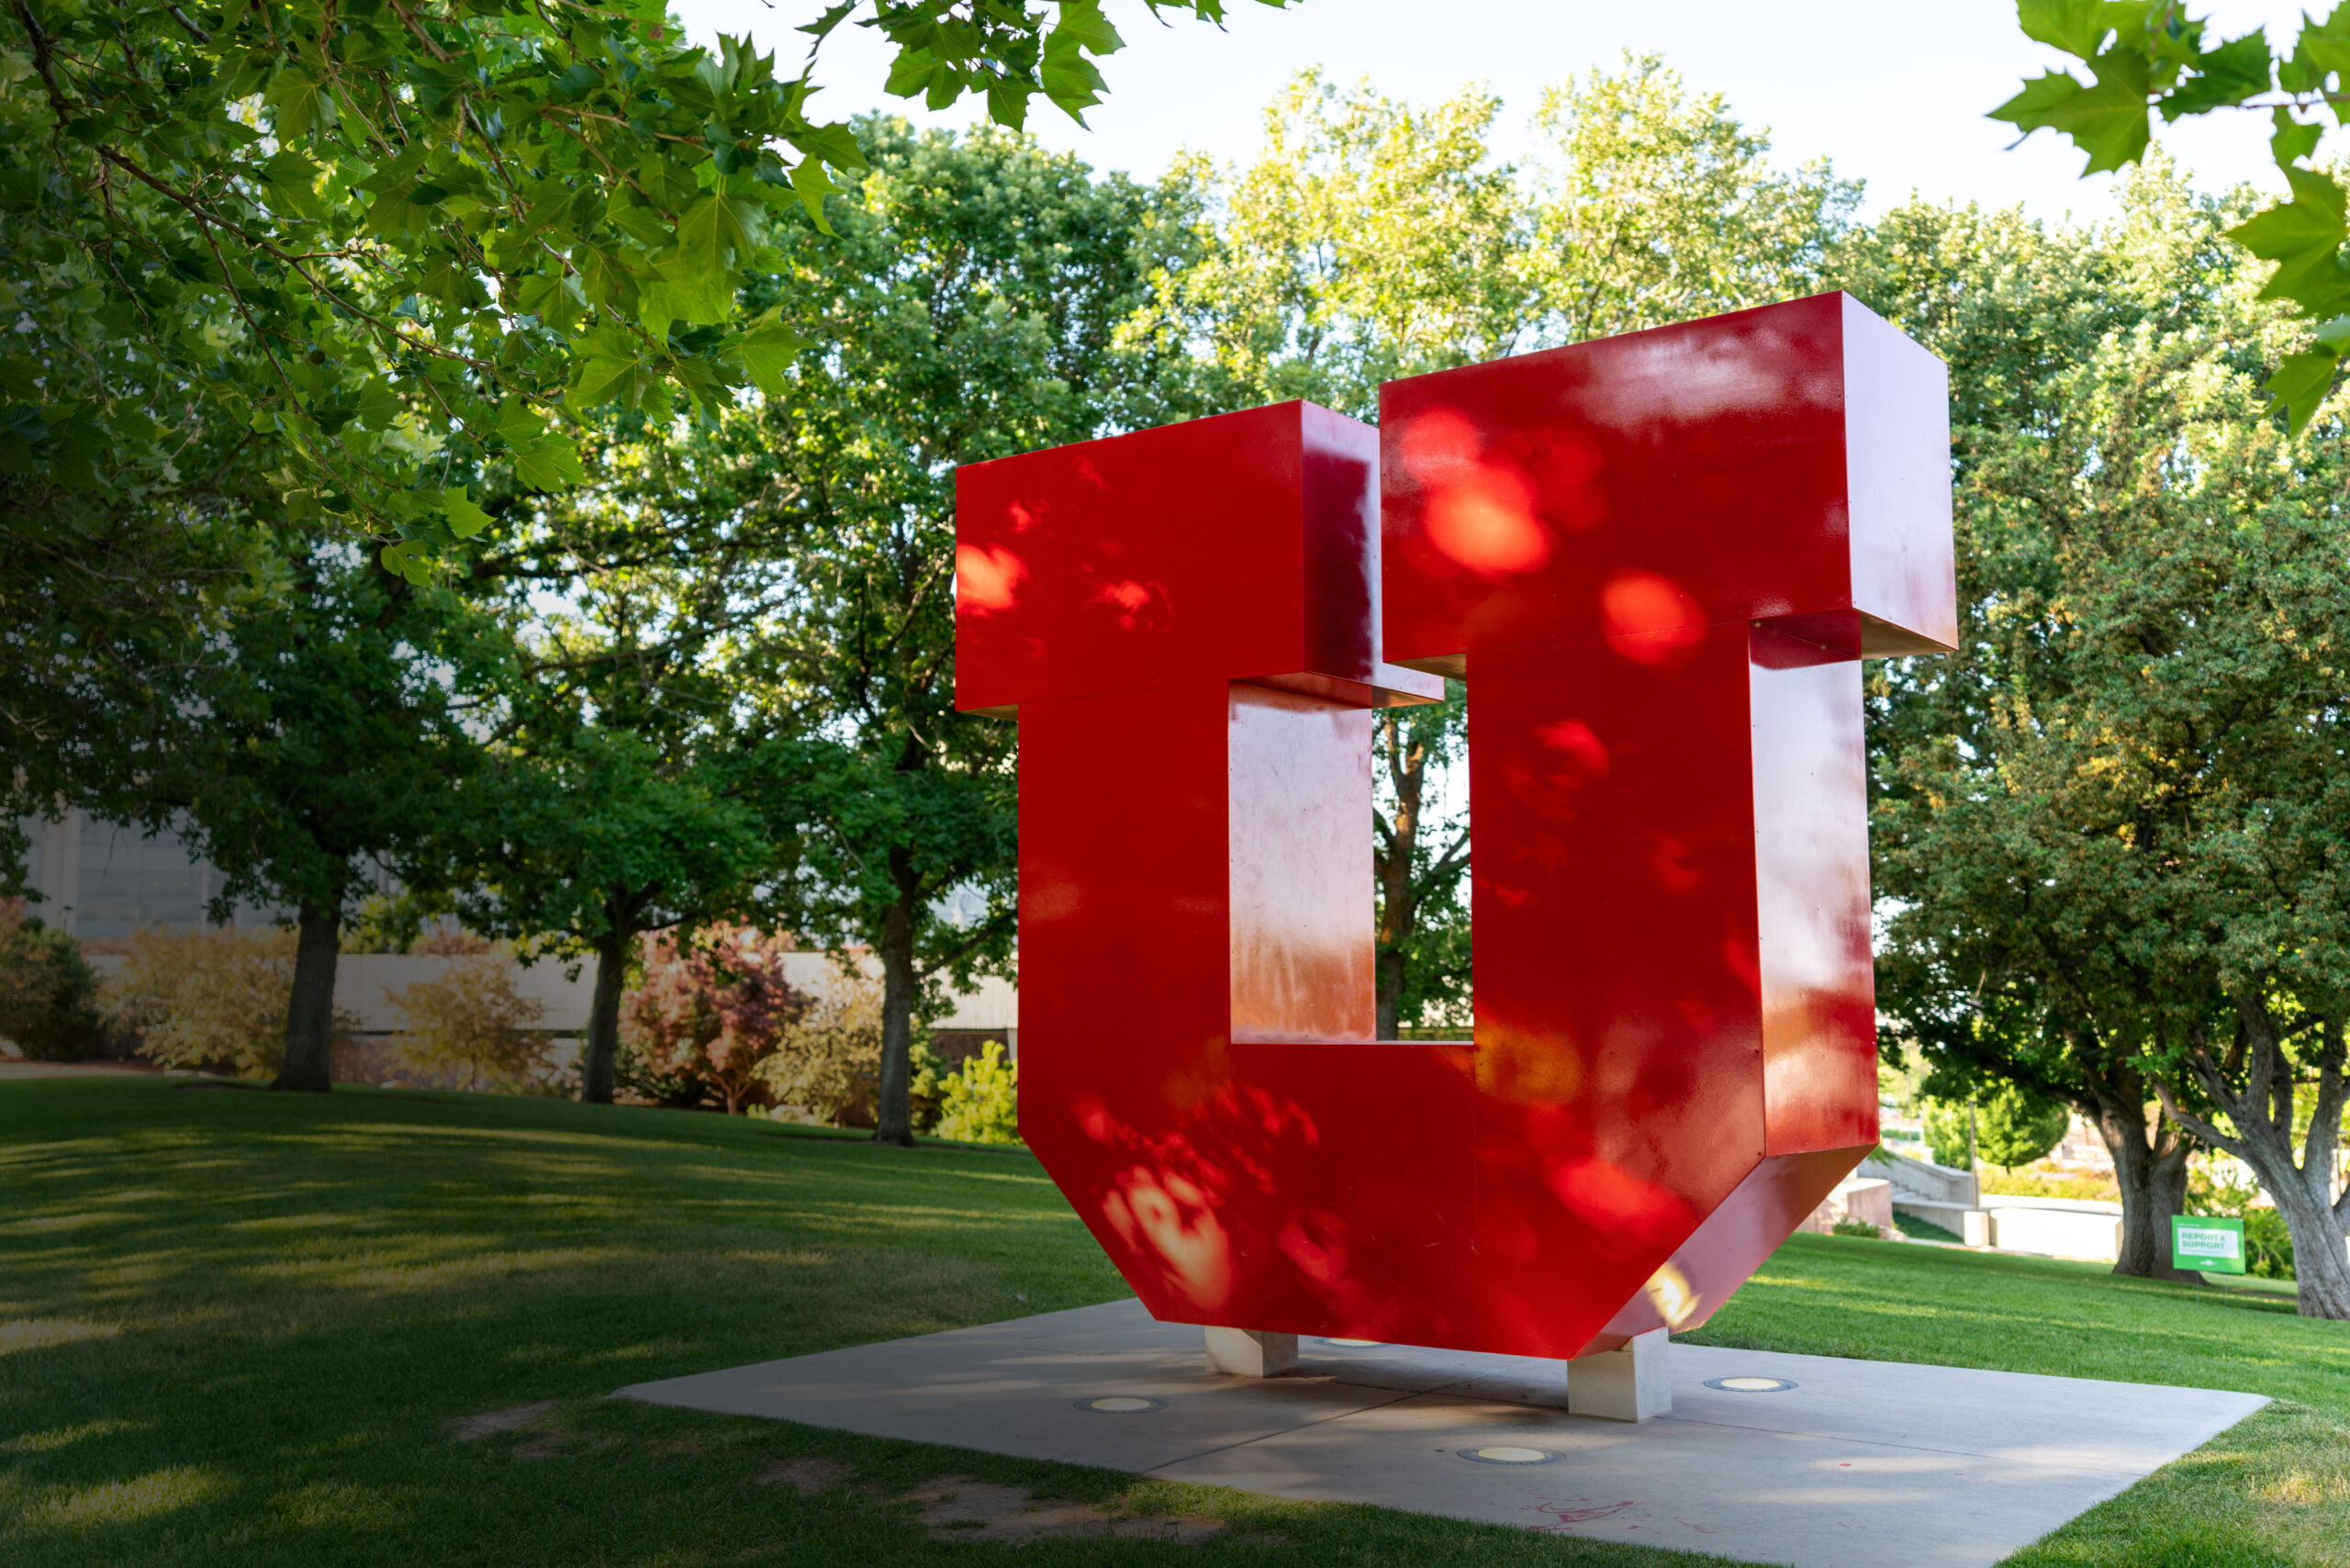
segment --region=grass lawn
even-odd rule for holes
[[[1583,1564],[1683,1568],[1707,1560],[1351,1506],[1305,1504],[599,1398],[620,1384],[1113,1298],[1124,1288],[1036,1166],[1022,1153],[936,1147],[905,1152],[712,1116],[449,1093],[346,1091],[318,1100],[145,1079],[0,1082],[0,1562],[17,1568],[90,1564],[739,1564],[854,1562]],[[2030,1568],[2350,1563],[2350,1327],[2298,1319],[2287,1297],[2115,1280],[2098,1268],[1800,1235],[1700,1334],[1707,1343],[2260,1391],[2282,1401],[2011,1561]],[[1202,1541],[935,1540],[907,1495],[946,1472],[1131,1510],[1222,1519],[1234,1528]],[[468,1438],[466,1419],[543,1401],[515,1429]],[[856,1483],[759,1485],[776,1473]]]

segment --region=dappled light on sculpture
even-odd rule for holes
[[[1573,1358],[1704,1321],[1876,1141],[1860,658],[1947,648],[1953,638],[1944,378],[1940,363],[1840,294],[1410,379],[1383,388],[1380,431],[1294,402],[969,467],[958,476],[958,704],[1021,723],[1023,1134],[1155,1316],[1256,1330]],[[1439,699],[1447,673],[1469,682],[1475,1017],[1469,1042],[1373,1039],[1371,709]]]

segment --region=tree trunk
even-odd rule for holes
[[[2122,1240],[2114,1273],[2157,1280],[2200,1282],[2199,1275],[2171,1265],[2170,1217],[2186,1212],[2188,1160],[2194,1145],[2158,1110],[2151,1130],[2135,1073],[2118,1075],[2122,1092],[2085,1104],[2112,1159],[2122,1207]]]
[[[1392,1042],[1399,1037],[1399,1004],[1404,978],[1404,961],[1401,952],[1382,949],[1375,958],[1376,993],[1375,1039]]]
[[[2312,1179],[2273,1182],[2264,1170],[2260,1179],[2287,1224],[2294,1244],[2298,1309],[2301,1316],[2337,1320],[2350,1320],[2350,1253],[2346,1253],[2344,1231],[2332,1205],[2322,1199],[2326,1172]]]
[[[1379,714],[1379,738],[1384,742],[1385,764],[1397,803],[1392,822],[1375,813],[1374,874],[1380,895],[1379,921],[1375,937],[1375,1039],[1394,1041],[1399,1036],[1400,996],[1406,979],[1406,960],[1403,946],[1415,931],[1417,911],[1411,874],[1419,824],[1428,749],[1425,745],[1406,745],[1406,729],[1393,709]]]
[[[618,1039],[618,1018],[624,984],[631,933],[613,924],[594,943],[598,961],[581,1073],[580,1099],[583,1103],[609,1104],[613,1101]]]
[[[269,1087],[274,1091],[326,1092],[330,1090],[334,991],[339,954],[340,903],[323,908],[303,900],[297,911],[297,943],[284,1052],[279,1072]]]
[[[913,1138],[911,1118],[911,1030],[916,980],[913,947],[917,893],[905,890],[907,879],[900,878],[901,894],[885,913],[878,952],[883,969],[882,1045],[875,1141],[911,1148]],[[902,858],[901,852],[893,852],[893,860]]]
[[[2344,1040],[2340,1020],[2320,1018],[2316,1093],[2311,1120],[2297,1152],[2294,1137],[2294,1088],[2300,1073],[2285,1050],[2276,1019],[2257,994],[2236,995],[2237,1037],[2224,1062],[2214,1058],[2206,1040],[2196,1039],[2188,1058],[2196,1081],[2234,1130],[2232,1135],[2181,1108],[2167,1085],[2159,1084],[2165,1111],[2208,1143],[2244,1160],[2286,1222],[2294,1242],[2299,1312],[2307,1316],[2350,1321],[2350,1255],[2345,1255],[2344,1228],[2350,1222],[2350,1192],[2337,1202],[2331,1192],[2336,1148],[2350,1085],[2344,1072]]]

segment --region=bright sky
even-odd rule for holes
[[[1230,161],[1248,158],[1259,141],[1261,107],[1293,73],[1318,63],[1342,81],[1366,76],[1382,92],[1426,102],[1482,81],[1507,104],[1502,151],[1510,152],[1542,86],[1593,65],[1613,65],[1624,50],[1661,52],[1695,89],[1721,92],[1741,121],[1771,129],[1777,156],[1790,163],[1826,155],[1844,175],[1866,180],[1872,211],[1918,192],[2001,206],[2020,201],[2040,216],[2105,211],[2110,176],[2080,181],[2081,155],[2044,130],[2010,153],[2011,129],[1981,118],[2057,57],[2022,37],[2005,0],[1305,0],[1285,11],[1232,0],[1226,31],[1183,17],[1155,24],[1139,0],[1108,0],[1105,8],[1129,45],[1102,64],[1112,93],[1081,129],[1039,97],[1029,129],[1099,167],[1155,175],[1185,146]],[[2204,185],[2273,183],[2261,119],[2239,112],[2176,127],[2166,141]],[[746,32],[795,69],[807,40],[793,30],[821,9],[816,0],[672,0],[697,39]],[[845,28],[824,46],[820,106],[840,117],[868,107],[910,108],[880,92],[889,57],[877,34]],[[2264,23],[2272,39],[2291,38],[2302,6],[2266,0],[2213,0],[2202,9],[2228,37]],[[974,117],[968,103],[940,117],[909,117],[959,127]]]

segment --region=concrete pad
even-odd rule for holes
[[[1569,1414],[1565,1364],[1530,1358],[1302,1339],[1299,1375],[1262,1380],[1218,1376],[1206,1370],[1201,1327],[1156,1323],[1132,1300],[623,1388],[619,1395],[692,1408],[778,1417],[878,1436],[1108,1467],[1292,1498],[1368,1503],[1485,1522],[1818,1568],[1986,1568],[2240,1420],[2266,1402],[2252,1394],[1680,1345],[1670,1347],[1673,1414],[1638,1426]],[[1463,1458],[1463,1450],[1532,1449],[1557,1457],[1522,1465]],[[1785,1391],[1750,1394],[1706,1386],[1733,1377],[1781,1381]]]

